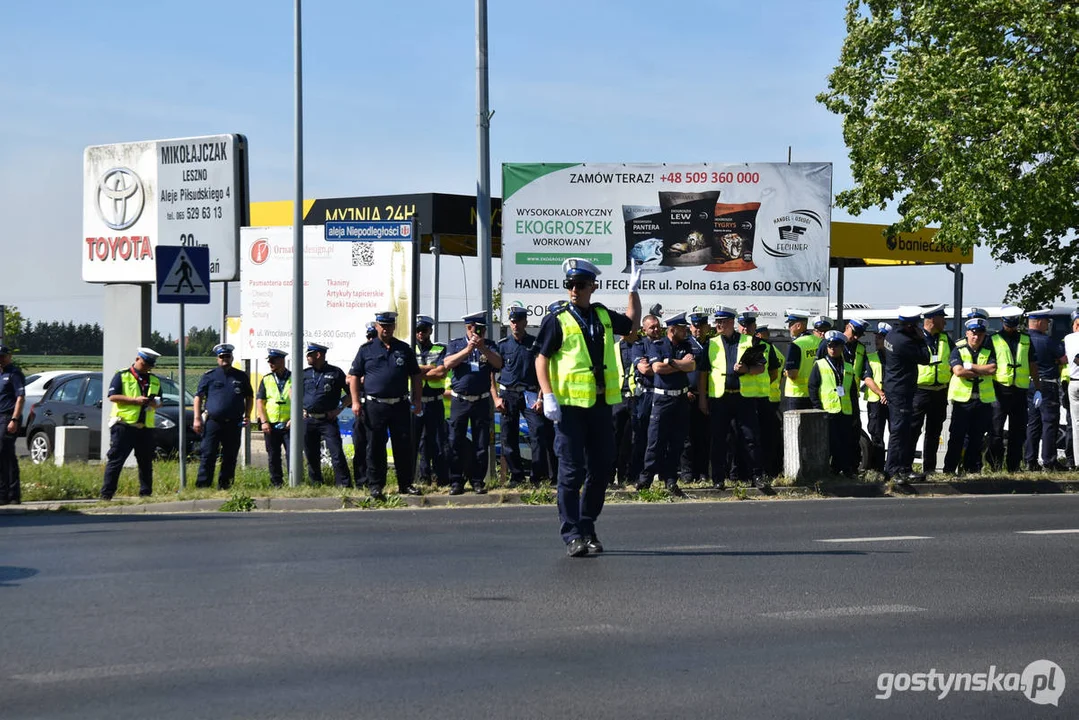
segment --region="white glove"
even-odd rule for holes
[[[1040,408],[1042,401],[1042,395],[1041,391],[1035,391],[1033,398],[1033,407],[1036,409]]]
[[[636,263],[635,259],[631,258],[630,267],[629,292],[634,293],[638,292],[641,280],[642,272],[641,267]]]
[[[554,422],[560,422],[561,418],[561,411],[554,393],[548,393],[543,395],[543,410],[545,417]]]

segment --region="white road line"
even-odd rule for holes
[[[650,549],[656,551],[669,552],[692,551],[703,551],[724,549],[730,547],[725,545],[687,545],[683,546],[664,546]]]
[[[905,541],[912,540],[925,540],[934,539],[930,536],[881,536],[877,537],[834,538],[830,539],[822,539],[816,540],[816,542],[829,543],[854,543],[877,542]]]
[[[1017,534],[1044,535],[1067,534],[1079,534],[1079,529],[1052,529],[1050,530],[1017,531]]]
[[[13,675],[10,679],[35,684],[48,684],[158,674],[164,674],[179,671],[198,671],[252,664],[262,662],[260,658],[244,655],[221,656],[198,659],[159,661],[154,661],[136,664],[129,664],[98,666]]]
[[[852,617],[923,612],[927,609],[914,606],[898,605],[879,605],[875,606],[864,606],[825,608],[810,610],[801,610],[765,613],[760,616],[764,617],[795,620]]]

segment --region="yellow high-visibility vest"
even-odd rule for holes
[[[550,360],[549,373],[552,390],[559,404],[567,406],[588,407],[595,405],[597,398],[597,387],[591,359],[581,327],[568,309],[563,309],[556,316],[562,330],[563,340],[561,347]],[[621,402],[621,379],[618,372],[618,363],[615,358],[613,335],[609,312],[604,308],[596,307],[595,312],[604,330],[602,346],[604,350],[604,364],[603,371],[605,400],[610,406]]]
[[[948,394],[948,401],[965,402],[970,400],[973,394],[974,380],[953,375],[949,385]],[[995,401],[995,388],[991,376],[982,376],[979,385],[979,399],[981,403],[990,404]],[[972,360],[972,354],[969,347],[959,348],[960,357],[964,362],[982,365],[987,364],[990,352],[984,345],[980,350],[976,361]]]
[[[995,381],[1003,386],[1024,389],[1028,388],[1031,382],[1029,370],[1030,356],[1030,336],[1020,331],[1016,354],[1013,358],[1010,346],[1001,333],[993,334],[992,340],[997,362],[997,369],[994,377]]]
[[[843,361],[843,372],[842,385],[844,389],[843,395],[839,396],[835,375],[828,358],[822,358],[815,363],[819,370],[821,376],[820,399],[823,409],[830,414],[839,414],[852,415],[851,395],[854,390],[854,378],[853,367],[849,362]]]
[[[726,357],[722,335],[709,339],[707,350],[711,368],[708,378],[708,396],[715,398],[722,397],[726,390]],[[768,376],[763,373],[754,375],[747,373],[739,376],[739,385],[741,394],[745,397],[768,397]],[[748,335],[741,335],[739,339],[736,362],[740,362],[745,353],[752,345],[753,338]]]
[[[811,333],[806,333],[796,338],[793,342],[801,351],[800,361],[797,378],[787,378],[784,388],[784,397],[808,398],[808,377],[813,364],[816,360],[816,355],[821,339]]]
[[[937,361],[924,365],[918,364],[917,386],[921,387],[930,387],[949,384],[952,376],[948,360],[950,356],[950,347],[949,340],[946,334],[942,332],[938,337]]]
[[[122,422],[129,425],[135,425],[139,423],[140,416],[145,408],[145,414],[142,421],[146,428],[153,428],[155,424],[155,407],[149,403],[145,407],[131,404],[112,403],[111,418],[117,418]],[[122,382],[122,394],[129,397],[144,396],[140,384],[129,367],[128,369],[120,370]],[[150,372],[147,396],[160,396],[160,379]]]
[[[265,395],[266,416],[269,423],[274,424],[288,421],[291,416],[291,394],[292,378],[291,373],[285,381],[283,391],[279,388],[274,373],[270,373],[262,378]]]

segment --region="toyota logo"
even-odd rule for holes
[[[141,215],[145,201],[145,193],[141,181],[134,171],[127,168],[117,167],[106,171],[101,177],[98,183],[96,208],[100,218],[105,225],[114,230],[124,230],[135,224]]]

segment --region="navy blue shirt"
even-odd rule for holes
[[[629,379],[634,371],[633,362],[633,348],[636,343],[630,343],[623,339],[620,339],[617,344],[617,352],[619,352],[623,369],[623,374],[621,388],[623,392],[628,392],[629,386]]]
[[[699,375],[705,364],[706,358],[705,346],[694,336],[691,335],[687,337],[687,341],[696,360],[693,371],[687,373],[687,379],[690,392],[697,392],[698,384]],[[705,339],[705,343],[709,342]]]
[[[1065,355],[1063,343],[1040,331],[1032,329],[1029,332],[1032,356],[1037,366],[1040,378],[1051,380],[1058,380],[1060,376],[1059,359]]]
[[[594,303],[587,309],[583,310],[568,303],[558,312],[553,312],[544,317],[539,330],[536,342],[539,348],[538,353],[550,358],[561,348],[563,340],[562,331],[558,315],[563,312],[570,314],[580,325],[591,360],[598,387],[603,385],[605,344],[605,333],[596,308],[606,309],[610,319],[613,336],[617,337],[629,334],[633,326],[633,321],[626,315],[608,310],[602,304]]]
[[[889,400],[905,395],[912,397],[917,383],[918,364],[929,364],[931,357],[929,346],[926,344],[924,332],[920,329],[915,329],[914,334],[908,334],[898,328],[888,333],[884,341],[884,347],[887,352],[882,358],[883,366],[884,384]]]
[[[339,368],[328,363],[324,363],[319,371],[311,366],[305,368],[303,374],[303,400],[304,410],[310,413],[326,413],[341,407],[342,397],[347,395],[347,385],[345,373]]]
[[[515,385],[525,385],[530,389],[535,391],[538,387],[538,382],[535,371],[536,337],[526,333],[519,343],[512,334],[498,342],[497,347],[499,353],[503,359],[503,365],[499,374],[499,382],[507,387]]]
[[[354,359],[349,374],[363,378],[364,391],[369,396],[384,398],[404,398],[409,392],[409,378],[420,373],[419,365],[412,348],[401,340],[391,338],[387,346],[377,339],[361,345]]]
[[[496,371],[478,349],[474,349],[462,362],[451,370],[451,387],[454,392],[463,395],[479,395],[490,392],[491,377]],[[450,341],[444,353],[439,359],[439,365],[445,365],[445,357],[454,355],[465,349],[469,342],[467,337],[462,337]],[[484,337],[483,341],[486,347],[497,353],[499,348],[490,340]]]
[[[283,397],[285,394],[284,387],[286,383],[291,376],[291,371],[285,368],[283,377],[279,377],[274,373],[270,373],[264,376],[261,381],[255,397],[260,400],[267,400],[265,385],[268,381],[276,383],[280,393]]]
[[[13,414],[17,397],[25,397],[25,378],[22,371],[14,363],[0,369],[0,414]]]
[[[231,366],[225,367],[220,366],[205,373],[200,380],[195,393],[205,401],[205,411],[216,420],[226,420],[233,421],[243,419],[246,413],[246,399],[254,397],[248,373]]]
[[[652,376],[645,375],[639,372],[638,362],[642,357],[647,359],[647,348],[652,342],[647,336],[632,344],[630,351],[630,360],[638,387],[645,388],[652,388],[654,385]]]
[[[670,338],[665,337],[648,345],[648,361],[652,363],[667,359],[680,360],[693,354],[690,344],[686,341],[679,343],[672,342]],[[680,371],[668,374],[654,373],[654,388],[666,390],[679,390],[688,387],[688,373]]]

